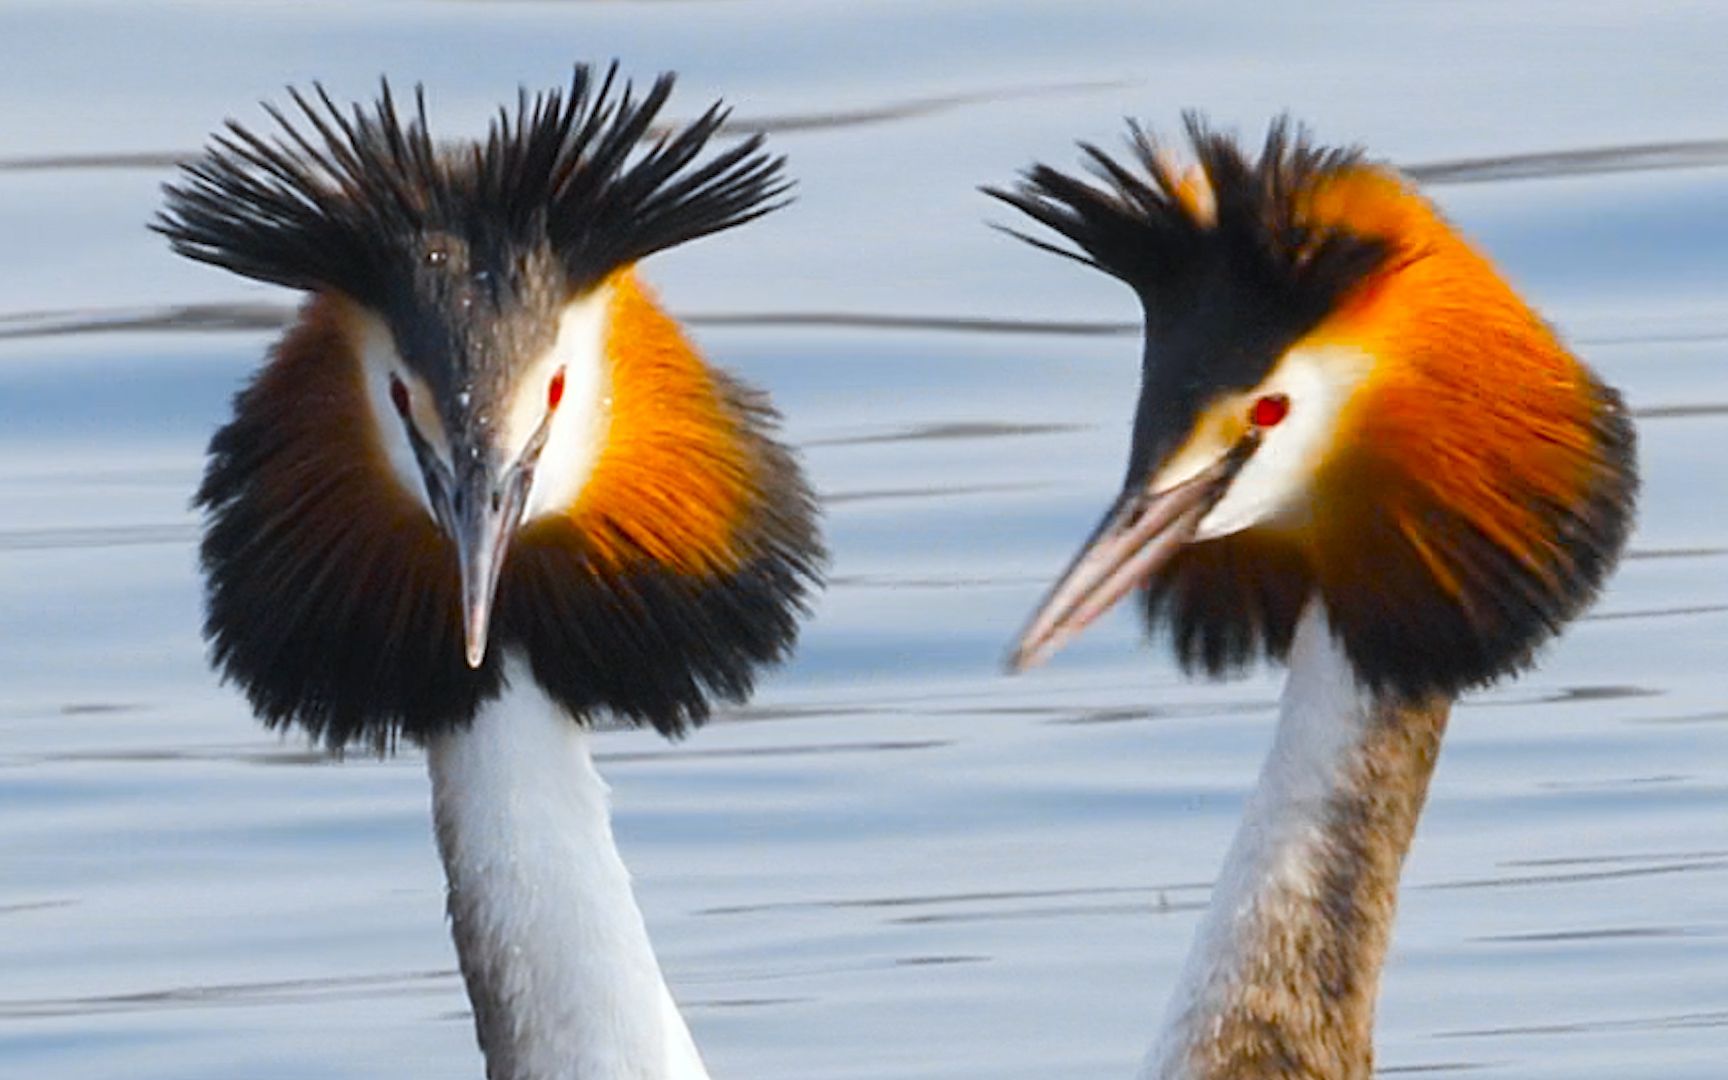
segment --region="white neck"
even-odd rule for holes
[[[708,1076],[657,964],[611,829],[607,787],[592,764],[588,734],[542,693],[518,657],[507,666],[509,687],[500,699],[484,707],[468,729],[436,737],[428,746],[436,832],[449,883],[448,905],[454,937],[475,1015],[489,1080],[706,1080]]]
[[[1436,756],[1448,702],[1409,706],[1378,701],[1358,684],[1348,660],[1332,635],[1324,608],[1317,599],[1304,611],[1293,643],[1275,740],[1250,799],[1168,1010],[1162,1035],[1141,1066],[1140,1080],[1174,1080],[1261,1075],[1312,1075],[1366,1080],[1371,1068],[1373,1003],[1395,903],[1397,879]],[[1287,1073],[1258,1071],[1276,1061],[1301,1063]]]

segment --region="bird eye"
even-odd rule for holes
[[[392,374],[390,378],[389,392],[393,406],[402,419],[407,420],[409,416],[411,403],[408,389],[398,376]]]
[[[1253,404],[1250,410],[1250,423],[1257,428],[1267,428],[1277,425],[1287,416],[1290,406],[1289,398],[1283,394],[1272,394],[1260,397]]]
[[[553,375],[548,386],[547,397],[548,411],[556,410],[561,401],[565,387],[565,369],[560,367]]]

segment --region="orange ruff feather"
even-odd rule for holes
[[[659,308],[635,275],[627,268],[608,279],[613,291],[608,314],[606,346],[610,393],[609,423],[594,470],[568,513],[600,561],[619,568],[645,557],[679,574],[708,575],[736,570],[741,562],[734,535],[759,496],[736,418],[728,411],[712,376],[674,320]]]
[[[1449,506],[1533,572],[1542,573],[1558,556],[1551,507],[1579,505],[1601,480],[1590,415],[1597,407],[1586,371],[1483,256],[1460,237],[1424,199],[1387,172],[1362,167],[1343,173],[1312,192],[1308,209],[1313,221],[1388,239],[1394,250],[1385,267],[1362,284],[1304,343],[1359,347],[1376,359],[1369,382],[1340,416],[1337,455],[1318,489],[1348,490],[1363,480],[1353,467],[1356,448],[1371,448],[1379,461],[1398,465],[1404,480],[1425,489],[1426,500],[1380,490],[1372,496],[1395,514],[1400,532],[1418,542],[1428,523],[1411,517],[1428,499]],[[1414,543],[1439,580],[1455,590],[1458,580],[1429,544]]]

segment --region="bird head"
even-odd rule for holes
[[[992,191],[1074,245],[1031,242],[1102,270],[1133,287],[1145,311],[1145,353],[1123,491],[1031,621],[1009,663],[1017,669],[1039,662],[1138,586],[1151,624],[1168,628],[1184,665],[1218,675],[1264,655],[1285,656],[1301,609],[1317,597],[1360,680],[1376,690],[1412,697],[1454,693],[1527,665],[1533,650],[1591,600],[1625,543],[1636,486],[1633,430],[1618,395],[1595,378],[1486,260],[1399,174],[1352,151],[1317,149],[1284,121],[1275,122],[1256,160],[1191,116],[1188,161],[1134,128],[1126,164],[1088,145],[1092,181],[1038,165],[1012,191]]]
[[[600,76],[580,66],[568,91],[521,97],[481,141],[434,144],[420,93],[405,119],[386,84],[370,108],[292,92],[297,117],[269,109],[280,131],[268,138],[233,122],[167,191],[167,207],[155,225],[180,253],[251,278],[305,290],[311,297],[214,441],[199,503],[206,512],[207,631],[217,664],[245,687],[267,722],[297,722],[334,744],[426,736],[467,717],[502,684],[501,649],[523,652],[535,679],[579,717],[604,709],[674,734],[707,714],[709,696],[742,697],[757,665],[783,656],[822,556],[811,496],[762,396],[708,367],[634,273],[640,258],[748,221],[781,205],[787,185],[755,137],[703,157],[726,115],[718,104],[682,128],[653,128],[673,84],[665,75],[639,98],[612,67]]]

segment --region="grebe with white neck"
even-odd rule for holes
[[[387,85],[370,108],[293,95],[300,114],[269,139],[234,123],[172,186],[158,227],[180,253],[252,278],[306,291],[308,300],[213,440],[198,502],[205,515],[206,630],[215,664],[272,727],[297,727],[331,746],[391,750],[401,738],[426,747],[452,930],[490,1080],[703,1080],[707,1074],[657,962],[611,829],[607,788],[594,767],[586,723],[603,715],[677,736],[706,720],[714,702],[745,700],[759,671],[788,655],[824,559],[811,493],[764,396],[707,365],[635,273],[638,259],[767,214],[784,200],[781,164],[750,137],[710,154],[724,109],[654,134],[673,79],[663,75],[640,97],[616,75],[578,68],[568,91],[521,97],[480,142],[433,143],[421,100],[404,120]]]
[[[1016,672],[1044,661],[1115,603],[1137,590],[1149,625],[1167,636],[1185,667],[1218,676],[1265,656],[1290,665],[1276,735],[1140,1080],[1369,1080],[1374,1008],[1400,877],[1455,696],[1529,666],[1535,650],[1592,601],[1625,544],[1636,488],[1634,430],[1617,393],[1597,380],[1499,275],[1401,175],[1350,150],[1318,149],[1280,120],[1255,159],[1192,117],[1186,156],[1133,128],[1127,162],[1085,146],[1094,179],[1034,166],[1015,189],[992,192],[1072,244],[1027,240],[1112,275],[1134,289],[1145,310],[1145,349],[1123,492],[1030,620],[1008,662]]]

